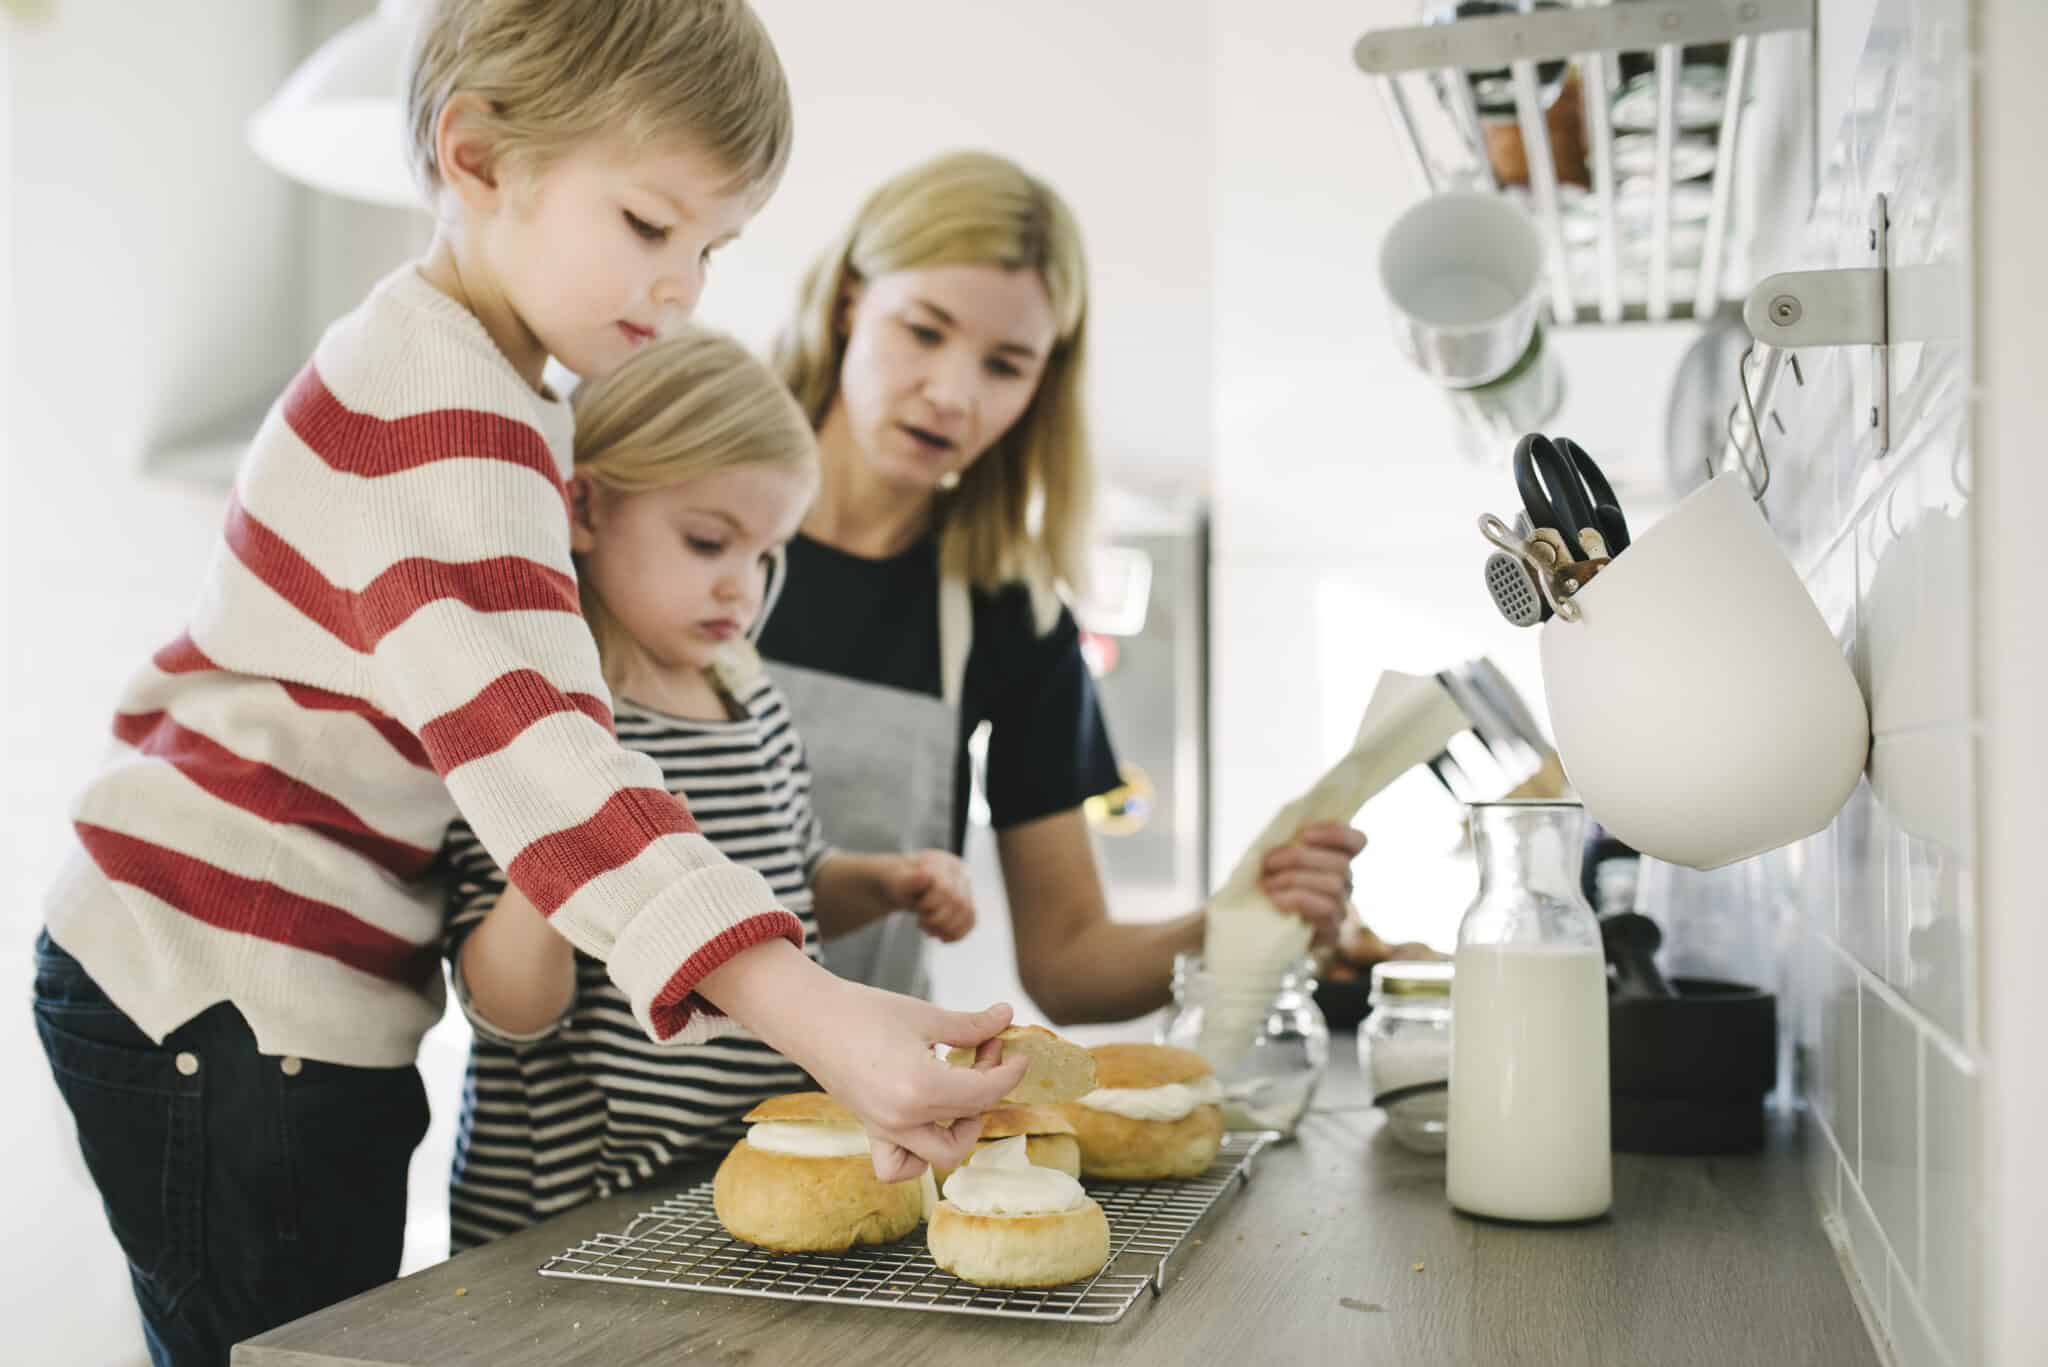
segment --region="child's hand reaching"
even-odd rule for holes
[[[859,1118],[870,1137],[873,1168],[884,1182],[914,1179],[928,1164],[954,1168],[970,1153],[982,1127],[980,1117],[1020,1082],[1028,1064],[1022,1056],[1003,1061],[997,1035],[1012,1022],[1012,1010],[1002,1003],[977,1013],[950,1012],[930,1003],[834,977],[787,942],[778,940],[746,950],[703,977],[698,992],[798,1065]],[[934,1045],[979,1047],[975,1068],[950,1067],[934,1053]]]
[[[929,849],[897,856],[883,878],[887,894],[896,905],[914,911],[922,931],[935,940],[949,943],[963,938],[975,925],[976,918],[968,869],[960,858],[943,850]]]

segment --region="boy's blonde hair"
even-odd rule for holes
[[[815,487],[820,470],[815,437],[800,408],[770,370],[732,337],[692,324],[674,336],[649,344],[608,375],[582,384],[571,398],[575,416],[575,473],[598,486],[628,494],[661,489],[726,468],[763,462],[799,472]],[[622,630],[585,576],[579,589],[583,611],[596,639],[609,682]]]
[[[943,568],[985,589],[1020,580],[1031,588],[1041,628],[1049,627],[1056,584],[1083,591],[1093,508],[1093,464],[1082,395],[1086,342],[1087,273],[1080,233],[1070,210],[1051,188],[1003,157],[956,151],[902,173],[877,189],[802,282],[797,312],[775,347],[774,363],[815,427],[823,424],[836,395],[847,342],[839,324],[842,301],[852,286],[893,272],[955,264],[985,264],[1037,273],[1047,289],[1056,322],[1056,339],[1027,410],[997,444],[963,472],[957,489],[938,498]]]
[[[575,144],[597,135],[619,136],[636,148],[682,141],[714,157],[732,175],[724,193],[747,193],[760,203],[772,192],[788,160],[794,115],[782,65],[762,24],[743,0],[432,0],[420,24],[407,75],[407,117],[415,175],[430,197],[440,184],[434,133],[445,105],[458,94],[478,96],[495,143],[495,159],[535,172]]]

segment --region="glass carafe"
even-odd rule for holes
[[[1579,887],[1585,813],[1579,805],[1546,801],[1472,804],[1468,812],[1479,876],[1479,892],[1461,922],[1454,962],[1447,1193],[1453,1206],[1469,1214],[1520,1221],[1555,1222],[1593,1219],[1609,1210],[1612,1192],[1606,973],[1599,926]]]

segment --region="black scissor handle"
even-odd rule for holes
[[[1516,445],[1513,464],[1518,491],[1533,525],[1553,528],[1561,533],[1574,559],[1585,558],[1579,535],[1587,529],[1597,529],[1596,517],[1573,462],[1540,432],[1523,435]]]
[[[1614,555],[1627,548],[1631,539],[1625,518],[1612,486],[1598,465],[1583,447],[1569,438],[1558,438],[1554,443],[1572,463],[1587,489],[1597,527]]]

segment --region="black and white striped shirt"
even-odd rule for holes
[[[458,970],[455,992],[475,1030],[464,1090],[451,1181],[451,1243],[459,1251],[646,1180],[679,1160],[721,1152],[744,1131],[739,1118],[765,1097],[813,1086],[799,1067],[743,1032],[688,1046],[659,1045],[648,1040],[601,962],[576,953],[576,995],[561,1022],[533,1036],[509,1036],[477,1018]],[[783,696],[765,676],[747,692],[742,721],[695,721],[652,712],[620,699],[615,714],[620,743],[657,761],[669,789],[683,797],[706,837],[726,856],[761,872],[783,905],[803,922],[806,953],[818,957],[818,935],[809,884],[827,849],[811,809],[809,772]],[[505,878],[465,823],[451,827],[446,851],[454,880],[445,948],[450,962],[505,888]]]

